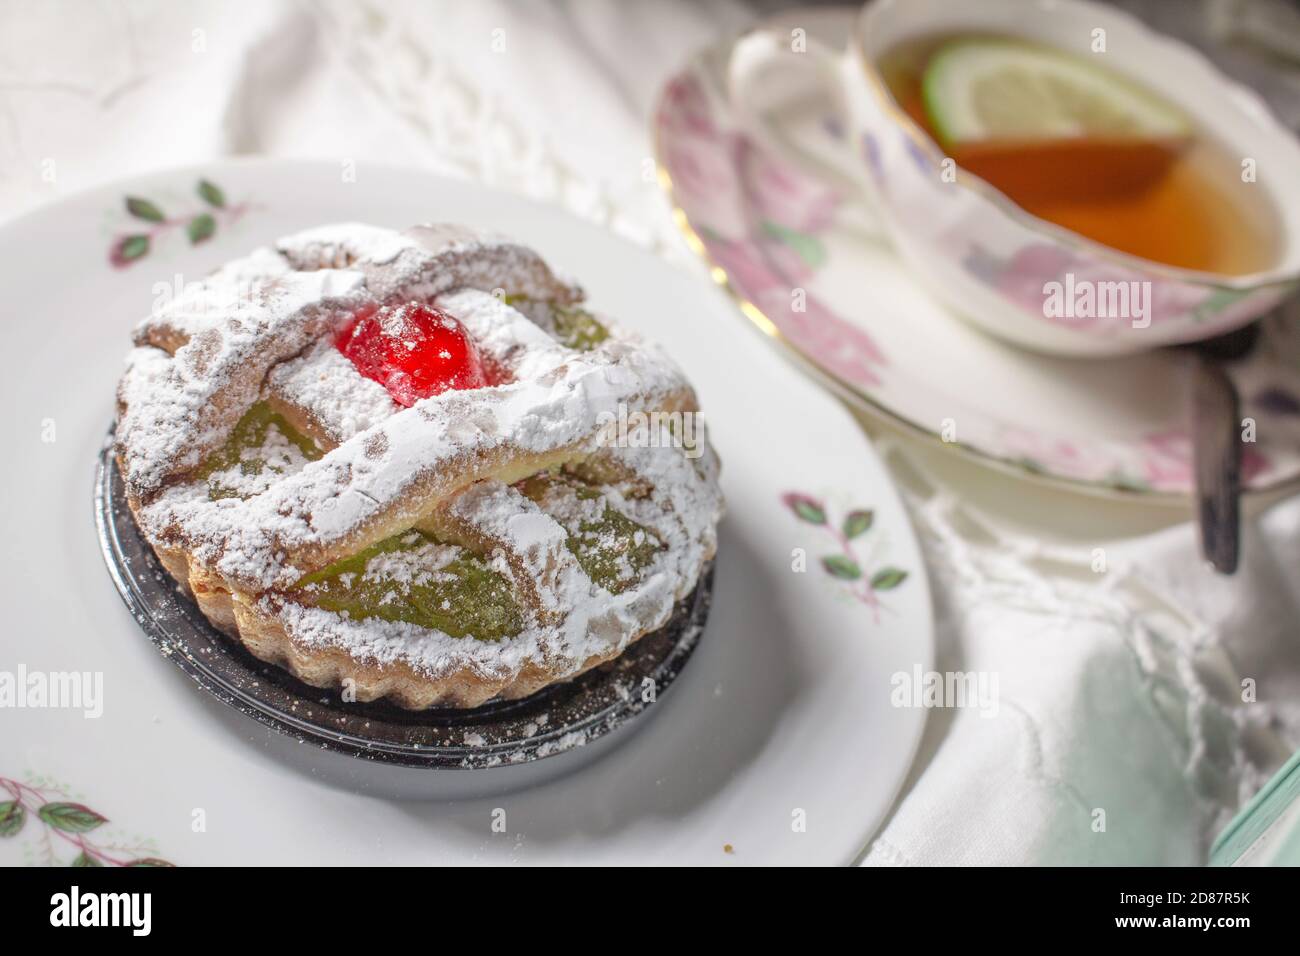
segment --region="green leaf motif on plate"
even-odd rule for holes
[[[212,207],[220,209],[225,207],[226,203],[226,199],[223,191],[216,185],[210,181],[203,179],[198,182],[197,191],[199,196]]]
[[[148,252],[150,245],[149,236],[140,234],[123,237],[118,247],[117,254],[120,259],[125,262],[133,261],[142,257]]]
[[[871,579],[871,585],[874,590],[892,590],[901,584],[907,578],[907,572],[896,568],[888,567],[877,572]]]
[[[872,525],[874,518],[874,512],[870,510],[857,510],[847,513],[843,523],[843,532],[846,538],[851,540],[867,532]]]
[[[852,559],[842,555],[833,555],[822,558],[822,564],[826,571],[835,577],[848,581],[858,580],[862,574],[860,566]]]
[[[0,802],[0,837],[12,837],[20,831],[25,821],[25,811],[22,805],[15,800]]]
[[[151,201],[140,197],[126,197],[125,202],[128,213],[137,218],[151,222],[164,222],[165,216],[161,208]]]
[[[788,507],[802,520],[815,525],[824,525],[826,521],[826,514],[824,506],[817,500],[807,495],[792,492],[783,496],[782,501]]]
[[[187,226],[187,234],[192,244],[197,244],[210,238],[216,232],[216,221],[210,213],[201,213],[190,220]]]
[[[83,833],[94,829],[107,822],[107,818],[80,804],[65,802],[51,802],[41,807],[38,812],[41,819],[50,826],[61,831],[73,833]]]

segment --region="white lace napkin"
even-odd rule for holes
[[[1214,574],[1199,559],[1194,528],[1185,523],[1136,540],[1090,543],[1088,547],[1051,547],[996,531],[953,496],[919,477],[896,448],[889,452],[895,474],[902,475],[927,555],[937,607],[937,671],[996,675],[996,706],[933,710],[906,795],[864,856],[867,864],[1199,864],[1215,834],[1300,741],[1300,516],[1300,498],[1275,505],[1244,529],[1242,568],[1231,580]]]
[[[660,84],[695,48],[738,31],[754,14],[739,3],[380,3],[54,2],[0,5],[0,218],[113,177],[235,153],[354,161],[363,176],[368,161],[416,164],[555,201],[694,268],[656,188],[646,121]],[[1142,539],[1106,544],[1107,574],[1092,571],[1092,549],[1050,549],[1002,532],[931,481],[903,445],[886,449],[910,496],[938,601],[938,669],[998,674],[998,711],[935,710],[905,794],[865,857],[870,863],[1187,863],[1201,861],[1211,836],[1284,754],[1300,743],[1297,722],[1275,702],[1300,700],[1300,636],[1294,632],[1300,583],[1300,500],[1277,507],[1248,527],[1242,572],[1227,582],[1200,568],[1191,528],[1185,525]],[[1255,679],[1257,703],[1241,702],[1243,678]],[[1070,508],[1101,507],[1081,497]]]

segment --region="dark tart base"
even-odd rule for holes
[[[689,659],[703,629],[711,603],[713,568],[710,562],[693,592],[677,605],[667,625],[639,639],[619,657],[570,681],[552,685],[526,698],[467,709],[407,710],[384,702],[346,703],[333,693],[305,684],[280,667],[262,661],[211,625],[191,600],[182,594],[139,532],[127,503],[109,440],[99,455],[94,500],[97,529],[107,566],[120,595],[144,632],[166,657],[213,697],[276,731],[356,758],[413,767],[470,769],[511,766],[532,762],[581,747],[632,721],[658,701]],[[653,696],[643,693],[652,680]]]

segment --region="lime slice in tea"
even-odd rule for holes
[[[932,126],[944,146],[993,141],[1022,143],[1084,138],[1116,140],[1166,140],[1187,137],[1192,126],[1181,110],[1099,63],[1030,42],[996,38],[962,38],[943,44],[931,57],[922,76],[922,97]],[[1108,54],[1096,54],[1099,61]]]

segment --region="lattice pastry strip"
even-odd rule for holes
[[[165,312],[142,323],[136,334],[137,345],[157,347],[172,355],[169,364],[143,362],[128,368],[148,375],[147,401],[131,403],[126,391],[119,390],[120,421],[117,444],[129,493],[139,499],[157,492],[167,481],[194,468],[226,440],[237,421],[257,399],[268,370],[324,336],[369,299],[359,274],[328,271],[313,273],[281,273],[245,282],[221,274],[179,299]],[[127,390],[139,381],[126,382]]]
[[[416,296],[427,299],[458,288],[474,288],[489,292],[500,289],[506,294],[567,304],[583,300],[581,288],[556,276],[537,252],[504,237],[488,235],[453,224],[420,225],[401,233],[360,224],[346,224],[309,230],[281,240],[276,246],[295,270],[358,269],[365,275],[368,287],[376,298],[386,300],[395,296]]]
[[[471,486],[419,523],[418,527],[443,540],[460,545],[476,553],[491,557],[499,556],[505,563],[516,591],[541,625],[557,625],[572,608],[564,596],[579,588],[586,590],[591,584],[567,546],[568,535],[561,525],[513,487],[492,478]]]

